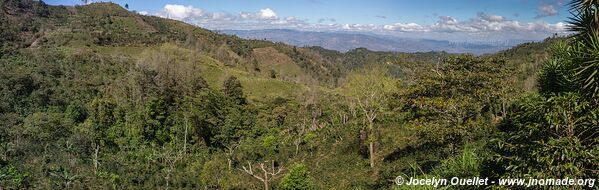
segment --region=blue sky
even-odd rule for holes
[[[565,0],[285,0],[153,0],[149,1],[123,0],[113,0],[118,4],[128,4],[130,9],[142,13],[180,20],[211,29],[258,29],[281,28],[315,31],[332,31],[365,32],[406,37],[419,38],[446,39],[454,41],[464,41],[507,40],[514,39],[537,40],[544,38],[554,33],[565,34],[565,22],[569,15]],[[81,4],[81,1],[69,0],[45,0],[46,3],[55,5],[59,4],[66,5]]]

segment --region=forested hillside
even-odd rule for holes
[[[418,53],[377,52],[362,48],[343,53],[318,47],[299,47],[259,40],[247,40],[214,32],[177,21],[134,13],[112,3],[94,3],[83,6],[48,6],[41,1],[23,0],[0,0],[0,189],[398,189],[410,187],[394,185],[395,176],[482,177],[560,177],[597,178],[599,165],[597,61],[597,35],[581,27],[575,36],[567,38],[549,38],[542,42],[524,44],[496,54],[477,56],[440,52]]]

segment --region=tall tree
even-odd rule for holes
[[[386,108],[391,93],[394,92],[397,87],[397,83],[395,79],[389,76],[384,68],[376,67],[366,71],[365,73],[359,74],[355,74],[349,77],[349,80],[346,86],[352,99],[357,105],[364,115],[366,123],[363,129],[367,134],[368,145],[370,161],[370,165],[373,169],[375,165],[375,132],[376,130],[375,121]]]

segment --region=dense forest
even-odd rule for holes
[[[259,40],[247,40],[214,32],[178,21],[138,14],[113,3],[94,3],[83,6],[49,6],[42,1],[24,0],[0,0],[0,189],[362,189],[412,189],[407,186],[397,186],[393,180],[398,176],[438,177],[543,178],[599,178],[599,15],[597,1],[575,0],[570,3],[572,36],[548,38],[541,42],[526,43],[498,53],[478,56],[440,52],[416,53],[376,52],[361,48],[342,53],[317,47],[299,47]],[[468,188],[521,188],[505,186],[475,187]],[[444,186],[449,189],[466,187]]]

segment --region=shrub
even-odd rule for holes
[[[286,175],[282,179],[280,184],[280,188],[284,190],[301,190],[316,189],[316,187],[314,183],[314,179],[312,178],[308,169],[304,164],[295,164]]]

